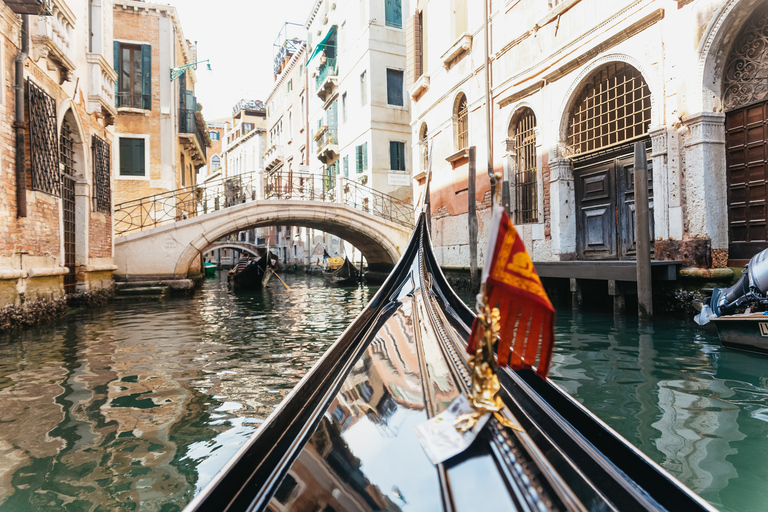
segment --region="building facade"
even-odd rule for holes
[[[410,162],[410,100],[406,93],[405,81],[406,65],[406,34],[402,12],[408,12],[407,1],[395,0],[334,1],[317,0],[306,22],[308,50],[307,65],[309,72],[307,91],[309,111],[309,125],[312,141],[310,169],[316,173],[330,176],[342,175],[374,189],[402,200],[411,201],[412,189]]]
[[[113,151],[114,87],[116,76],[112,68],[112,53],[109,47],[112,35],[112,3],[108,0],[52,0],[48,2],[28,1],[0,2],[0,64],[0,135],[3,141],[0,213],[0,306],[4,306],[0,328],[8,327],[16,308],[23,308],[22,323],[33,323],[36,315],[47,318],[60,309],[65,296],[98,296],[101,290],[111,290],[114,266],[112,236],[112,196],[111,155]]]
[[[681,260],[684,266],[707,268],[739,264],[767,246],[765,136],[757,127],[765,125],[767,92],[761,81],[768,67],[768,56],[759,27],[768,15],[764,2],[750,0],[644,1],[603,2],[586,0],[525,0],[509,5],[492,1],[489,14],[492,31],[488,44],[491,109],[486,108],[483,76],[485,67],[485,20],[482,9],[469,9],[466,2],[456,0],[451,7],[435,1],[420,1],[409,17],[410,93],[413,100],[413,165],[426,167],[425,148],[431,147],[433,236],[442,265],[467,268],[471,249],[464,235],[474,208],[479,224],[478,260],[482,262],[483,226],[489,215],[491,184],[487,168],[498,176],[495,199],[506,206],[536,261],[635,259],[634,221],[633,148],[635,142],[646,143],[653,246],[655,260]],[[475,195],[467,199],[470,147],[475,147]]]
[[[194,91],[196,79],[194,67],[186,67],[196,62],[196,49],[185,38],[176,9],[172,6],[128,0],[114,1],[114,64],[118,77],[116,105],[118,113],[115,125],[116,149],[114,157],[116,203],[148,196],[194,185],[198,169],[206,164],[205,125],[198,113],[198,106]]]
[[[203,175],[198,177],[199,182],[216,176],[220,176],[225,163],[223,151],[223,144],[225,140],[226,131],[230,129],[231,125],[229,120],[218,120],[205,123],[211,146],[207,150],[207,160]]]

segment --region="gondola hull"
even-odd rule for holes
[[[413,427],[443,411],[456,397],[469,391],[470,379],[464,350],[474,315],[450,289],[432,253],[424,213],[404,255],[371,302],[236,455],[187,507],[187,511],[304,510],[417,510],[621,510],[715,511],[709,506],[557,387],[529,371],[500,371],[500,395],[516,428],[506,428],[492,418],[476,441],[465,452],[434,466],[420,447]]]
[[[268,282],[272,274],[275,263],[274,259],[270,260],[270,256],[265,256],[260,258],[249,258],[246,265],[239,263],[228,275],[228,280],[233,290],[237,291],[262,289]]]
[[[356,286],[359,282],[360,274],[356,267],[345,257],[344,262],[340,268],[326,271],[323,274],[326,283],[332,286],[337,286],[341,287],[350,286]]]

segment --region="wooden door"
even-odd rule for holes
[[[618,247],[618,255],[620,259],[636,259],[635,216],[634,175],[634,157],[627,157],[617,161],[617,194],[620,199],[617,220],[619,226]],[[648,173],[649,226],[650,230],[651,251],[653,251],[654,230],[653,185],[652,162],[649,158],[647,162]]]
[[[574,173],[577,219],[577,252],[579,259],[613,259],[617,258],[616,201],[615,162],[612,160],[587,167]]]
[[[729,259],[748,259],[768,247],[768,227],[766,223],[766,185],[768,170],[768,101],[763,101],[758,103],[731,111],[726,114],[726,145],[729,252]]]
[[[577,258],[582,259],[636,259],[634,184],[634,156],[626,156],[621,158],[608,160],[587,166],[574,172],[577,224]],[[653,213],[652,166],[649,159],[648,164],[648,186],[650,225],[650,240],[654,240]]]

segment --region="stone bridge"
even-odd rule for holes
[[[115,207],[116,232],[120,235],[122,226],[124,235],[115,237],[115,262],[118,268],[115,274],[118,279],[133,280],[185,279],[191,266],[203,252],[226,235],[247,229],[280,225],[313,228],[333,234],[350,243],[360,250],[367,260],[369,269],[387,271],[397,262],[411,235],[412,209],[407,203],[387,204],[373,192],[359,189],[360,185],[338,178],[333,189],[315,194],[310,183],[303,178],[299,182],[295,172],[293,177],[285,177],[279,183],[278,192],[268,183],[257,188],[270,198],[258,198],[262,193],[249,193],[247,189],[238,189],[238,195],[224,194],[214,202],[209,190],[201,187],[174,192],[174,207],[169,207],[171,196],[148,198]],[[176,216],[169,221],[157,213],[161,210]],[[126,212],[134,219],[141,218],[142,225],[137,228]],[[185,206],[183,196],[192,198]]]

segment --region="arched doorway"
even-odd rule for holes
[[[768,246],[768,208],[766,204],[768,193],[768,80],[768,36],[765,28],[768,24],[768,4],[763,4],[748,19],[735,39],[724,68],[723,91],[722,101],[726,116],[726,148],[728,215],[729,260],[748,259]]]
[[[576,250],[578,259],[634,259],[636,255],[634,228],[634,142],[646,141],[646,147],[650,150],[648,127],[651,121],[651,94],[646,82],[637,69],[623,62],[612,62],[596,71],[580,88],[569,114],[567,133],[567,143],[574,172],[576,220]],[[651,239],[653,239],[652,165],[648,157]]]
[[[59,158],[61,178],[62,220],[62,225],[64,256],[64,264],[68,269],[68,273],[64,277],[64,286],[66,294],[76,293],[77,281],[77,265],[86,262],[87,242],[87,232],[86,219],[78,218],[77,211],[88,211],[87,196],[84,204],[78,208],[77,200],[82,200],[82,190],[78,192],[78,184],[85,181],[84,167],[85,161],[83,143],[72,110],[68,110],[62,121],[59,137]]]

